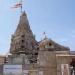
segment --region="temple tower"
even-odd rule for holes
[[[20,19],[19,23],[15,32],[12,36],[10,49],[10,53],[13,54],[20,55],[18,54],[23,54],[27,55],[28,58],[30,62],[35,62],[37,57],[38,52],[37,51],[37,40],[36,42],[35,37],[32,32],[30,28],[29,24],[26,13],[25,14],[25,10],[20,17]]]

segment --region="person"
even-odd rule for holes
[[[63,70],[63,75],[69,75],[68,70],[68,69],[67,65],[64,65]]]

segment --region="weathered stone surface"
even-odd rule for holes
[[[42,66],[44,71],[45,71],[44,75],[51,75],[49,74],[54,75],[56,74],[57,75],[56,72],[57,74],[57,64],[55,51],[49,51],[43,50],[45,51],[39,51],[38,55],[39,53],[38,58],[38,63],[41,68]]]

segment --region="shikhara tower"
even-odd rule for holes
[[[37,50],[37,40],[36,42],[35,37],[32,32],[30,28],[29,24],[26,13],[25,12],[25,11],[21,14],[19,23],[15,32],[12,36],[11,42],[10,53],[12,54],[21,55],[19,54],[24,54],[29,58],[27,59],[31,62],[36,62],[37,61],[36,57],[37,59],[37,53],[38,55]]]

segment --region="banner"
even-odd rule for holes
[[[61,69],[62,75],[69,75],[69,65],[67,64],[61,64]]]
[[[22,75],[22,65],[4,65],[3,68],[3,74],[6,75]]]

